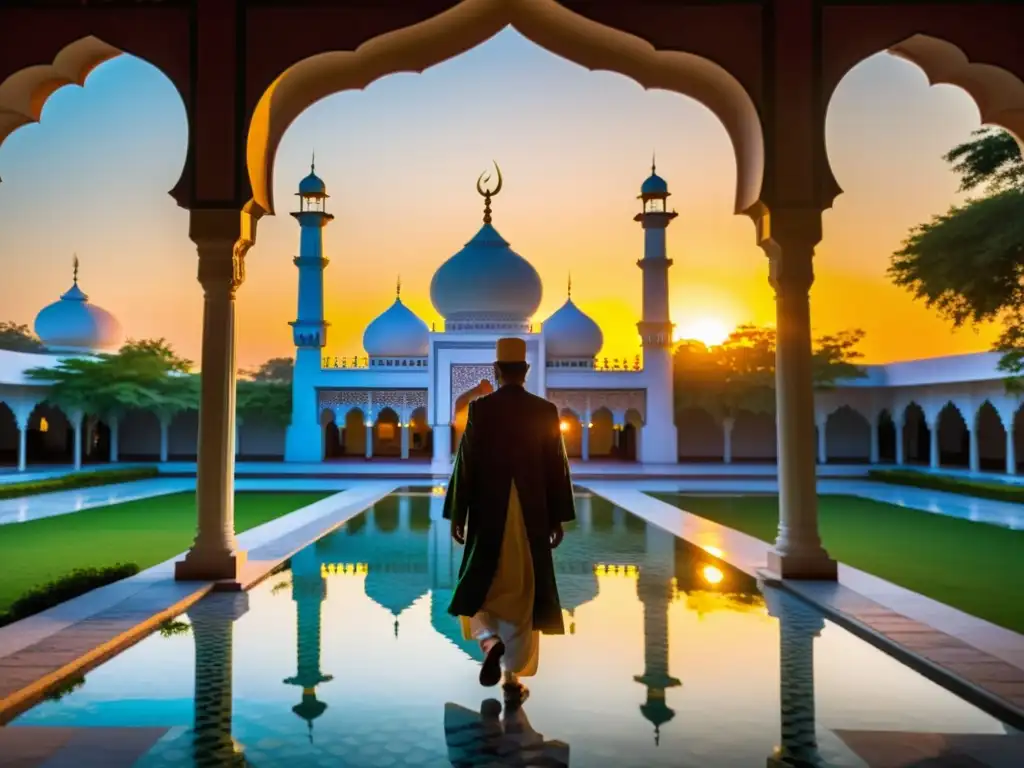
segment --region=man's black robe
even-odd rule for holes
[[[470,403],[466,429],[460,442],[444,505],[443,517],[466,530],[467,540],[456,586],[448,611],[455,616],[474,616],[483,605],[496,570],[504,533],[512,482],[516,484],[532,556],[535,581],[533,629],[549,634],[565,633],[550,544],[550,533],[555,526],[575,519],[573,489],[556,406],[519,386],[507,385]]]

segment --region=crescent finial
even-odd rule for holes
[[[477,188],[478,193],[485,198],[484,223],[490,223],[491,219],[491,215],[490,202],[492,197],[497,195],[501,191],[503,184],[503,179],[500,168],[496,162],[492,161],[496,170],[497,180],[495,188],[491,191],[483,186],[491,179],[489,172],[484,172],[478,177]]]

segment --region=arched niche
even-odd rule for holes
[[[870,460],[871,448],[871,424],[861,412],[845,404],[832,412],[826,420],[825,429],[826,455],[828,460],[844,463],[865,463]]]
[[[902,425],[900,438],[903,443],[905,464],[928,464],[930,460],[930,433],[923,408],[917,402],[911,402],[904,408]]]
[[[571,409],[567,408],[563,408],[560,414],[560,425],[563,442],[565,447],[566,453],[569,458],[579,458],[582,454],[582,423],[580,417]]]
[[[366,424],[366,415],[362,409],[355,407],[349,409],[345,414],[343,423],[344,427],[342,438],[344,456],[365,456],[366,442],[370,428]]]
[[[984,470],[1005,471],[1006,467],[1007,447],[1007,431],[998,412],[991,402],[986,399],[978,409],[975,416],[975,428],[977,432],[977,441],[979,457],[979,468]]]
[[[37,405],[30,414],[26,439],[27,462],[44,464],[57,463],[68,463],[73,461],[76,431],[65,413],[57,406],[47,401]]]
[[[20,440],[20,433],[14,411],[7,403],[0,401],[0,464],[17,465]]]
[[[609,458],[613,456],[615,440],[614,418],[611,410],[606,407],[601,407],[592,413],[589,431],[589,454],[591,458]]]
[[[879,414],[877,422],[879,454],[879,463],[896,463],[897,426],[889,409],[882,409]]]
[[[373,456],[390,457],[398,458],[401,454],[401,421],[397,412],[389,407],[385,407],[377,415],[373,428]]]
[[[427,409],[424,405],[413,410],[409,418],[409,451],[410,457],[430,457],[432,453],[431,429],[428,420]]]
[[[324,460],[331,460],[343,455],[343,448],[341,440],[341,431],[337,423],[333,410],[329,408],[323,408],[320,413],[318,421],[321,427],[322,455]]]
[[[937,422],[940,462],[941,466],[961,467],[966,468],[969,464],[969,431],[963,415],[954,403],[948,402],[940,411]]]

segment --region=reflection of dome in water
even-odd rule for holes
[[[596,598],[598,594],[598,578],[591,568],[590,573],[557,573],[557,586],[561,605],[564,610],[573,611]],[[558,559],[556,550],[556,570],[558,566]]]
[[[430,612],[432,628],[457,647],[471,659],[475,661],[482,659],[478,643],[473,640],[464,640],[460,620],[446,612],[452,598],[453,590],[449,589],[433,589],[431,593],[431,607]]]
[[[427,591],[426,560],[424,556],[424,566],[422,572],[390,572],[377,568],[370,567],[364,586],[366,595],[375,602],[389,611],[396,617],[413,604]]]

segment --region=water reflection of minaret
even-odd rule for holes
[[[633,677],[635,681],[647,686],[647,700],[640,708],[644,717],[655,726],[655,744],[660,742],[660,727],[671,720],[675,713],[665,702],[666,689],[681,685],[681,681],[669,675],[669,636],[668,613],[672,598],[672,581],[675,569],[675,541],[673,536],[648,523],[645,534],[646,556],[640,569],[637,585],[638,596],[643,605],[644,619],[644,646],[645,668],[644,674]]]
[[[242,749],[232,736],[233,695],[232,689],[233,669],[233,623],[248,610],[248,597],[245,592],[214,594],[201,600],[188,609],[187,614],[191,624],[195,647],[195,679],[193,741],[193,764],[199,768],[229,766],[242,766],[246,764]]]
[[[581,533],[588,534],[592,532],[593,524],[593,500],[591,495],[588,494],[577,497],[576,502],[576,511],[578,523]]]
[[[307,723],[309,739],[313,739],[313,721],[321,716],[327,708],[327,704],[316,699],[316,687],[320,684],[332,680],[334,676],[325,674],[321,670],[321,635],[322,603],[326,596],[327,583],[321,572],[319,560],[313,547],[308,547],[292,557],[292,597],[296,604],[296,617],[297,631],[296,642],[297,652],[296,675],[284,680],[285,684],[297,686],[302,689],[301,702],[293,707],[292,711]]]
[[[778,619],[780,652],[780,702],[781,746],[767,760],[767,768],[816,768],[823,765],[817,744],[814,687],[814,640],[824,627],[824,618],[794,597],[773,588],[763,590],[770,615]]]
[[[428,556],[432,590],[451,590],[454,584],[455,568],[452,553],[452,542],[450,524],[442,518],[444,501],[444,497],[439,495],[433,495],[430,501],[430,517],[431,523]]]

